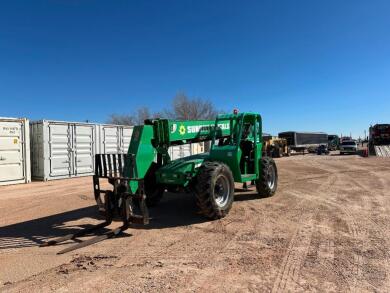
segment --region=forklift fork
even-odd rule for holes
[[[132,176],[134,173],[134,157],[130,155],[122,154],[117,155],[113,154],[99,154],[95,156],[95,175],[93,176],[94,196],[100,212],[105,215],[105,221],[89,228],[83,229],[75,233],[66,235],[56,239],[48,241],[40,245],[41,247],[54,245],[81,237],[102,229],[110,225],[115,216],[120,216],[122,220],[122,226],[108,231],[102,234],[81,242],[58,252],[57,254],[61,254],[75,250],[107,239],[115,237],[127,229],[131,223],[143,224],[145,225],[149,223],[149,215],[145,200],[146,198],[143,179],[132,177],[125,177],[129,170]],[[100,190],[100,178],[108,179],[108,182],[113,186],[113,190]],[[132,193],[129,186],[130,181],[138,181],[138,189],[136,193]],[[134,200],[138,201],[141,215],[134,214]],[[104,203],[101,198],[101,194],[104,194]]]

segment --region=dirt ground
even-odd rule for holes
[[[63,255],[55,255],[74,241],[55,247],[38,248],[39,244],[48,239],[64,235],[100,221],[93,201],[91,177],[0,187],[0,291],[8,292],[123,292],[305,292],[309,291],[346,292],[390,292],[390,160],[385,158],[349,156],[323,156],[307,155],[278,159],[279,185],[277,193],[272,198],[258,198],[254,191],[247,192],[237,189],[234,207],[226,218],[216,221],[207,221],[198,214],[192,196],[167,194],[159,206],[149,211],[154,219],[149,226],[131,228],[121,237],[112,239]],[[120,226],[118,221],[111,226]]]

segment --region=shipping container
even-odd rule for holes
[[[22,118],[21,119],[15,118],[0,118],[0,185],[16,184],[21,183],[27,183],[31,181],[30,157],[29,124],[28,119]]]
[[[204,142],[199,142],[201,143],[183,144],[184,145],[171,146],[168,151],[168,155],[169,154],[171,159],[173,160],[201,153],[205,152]]]
[[[189,156],[191,155],[191,145],[189,144],[182,144],[184,145],[171,146],[169,149],[169,154],[171,159],[173,160]]]
[[[199,142],[201,143],[192,143],[191,146],[191,154],[193,155],[201,153],[204,153],[205,151],[205,143],[203,142]]]
[[[32,178],[46,181],[49,180],[74,177],[92,175],[94,171],[94,156],[98,151],[99,144],[97,141],[97,125],[89,123],[69,122],[46,120],[30,123],[31,139],[31,150]]]
[[[127,153],[131,138],[133,130],[132,126],[99,124],[98,126],[99,140],[99,153],[104,154]]]

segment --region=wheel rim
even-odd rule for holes
[[[273,165],[270,165],[268,169],[267,176],[267,183],[268,187],[272,190],[274,188],[276,179],[276,175],[275,168],[274,169]]]
[[[216,204],[220,207],[224,207],[228,201],[230,192],[230,187],[228,179],[223,175],[219,175],[216,180],[214,190],[215,200]]]

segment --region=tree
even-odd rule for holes
[[[111,114],[108,120],[107,119],[107,123],[111,124],[124,125],[134,125],[134,118],[132,115],[126,114],[122,115],[118,114]]]
[[[140,107],[142,108],[138,108],[135,114],[135,121],[137,125],[140,125],[145,123],[143,122],[147,119],[153,118],[150,112],[149,108],[145,107]]]
[[[210,119],[214,119],[217,115],[217,111],[213,103],[208,100],[204,100],[200,98],[189,98],[185,93],[178,93],[174,98],[172,102],[172,110],[165,110],[166,116],[176,119],[183,120],[193,120]]]
[[[142,107],[140,108],[139,108],[134,112],[130,114],[111,114],[107,122],[107,123],[111,124],[126,125],[139,125],[143,124],[145,120],[153,117],[155,116],[150,114],[150,110],[146,107]]]
[[[179,93],[173,98],[171,108],[163,110],[160,112],[151,113],[148,107],[141,107],[131,114],[125,114],[121,115],[117,114],[111,114],[108,123],[112,124],[135,125],[142,125],[146,119],[161,118],[166,118],[182,120],[191,120],[214,119],[217,115],[217,111],[214,105],[211,101],[198,98],[190,98],[184,93]]]

